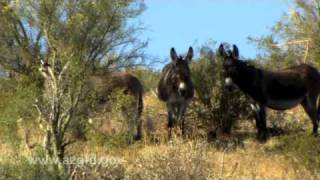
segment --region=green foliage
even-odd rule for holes
[[[19,143],[19,139],[16,133],[17,129],[17,125],[18,121],[28,122],[29,121],[33,121],[37,114],[35,107],[34,109],[35,98],[38,90],[34,84],[30,84],[26,86],[23,82],[17,82],[16,80],[2,79],[0,81],[0,100],[1,98],[0,107],[0,126],[1,130],[0,132],[1,140],[6,140],[11,143],[15,145]]]
[[[266,63],[268,68],[279,69],[286,67],[303,63],[307,63],[320,67],[320,48],[319,44],[320,40],[320,16],[319,1],[295,0],[293,3],[293,8],[289,13],[285,13],[281,19],[273,26],[271,34],[260,38],[250,38],[248,39],[256,43],[260,49],[264,50],[264,55],[263,53],[260,58],[268,60]],[[275,46],[278,44],[282,46]],[[306,62],[304,61],[306,55]]]
[[[127,127],[127,131],[126,135],[121,135],[121,133],[116,135],[112,139],[112,140],[108,142],[115,145],[119,145],[122,144],[124,139],[127,139],[127,142],[131,142],[134,137],[136,127],[138,122],[136,122],[137,108],[137,103],[135,99],[135,97],[130,94],[125,94],[123,89],[116,89],[109,95],[109,99],[110,101],[108,103],[111,108],[111,114],[116,115],[114,120],[118,120],[123,121],[120,123]]]
[[[124,147],[128,145],[128,142],[131,142],[135,133],[137,124],[136,120],[137,110],[137,102],[134,96],[130,94],[125,94],[124,89],[120,88],[117,88],[112,90],[110,94],[108,94],[106,98],[106,102],[96,102],[92,109],[96,112],[92,114],[91,124],[86,135],[95,145],[104,145],[110,147]],[[116,126],[116,129],[110,129],[109,125],[110,126]]]
[[[136,36],[143,28],[139,25],[135,23],[128,24],[126,20],[139,16],[145,8],[143,1],[137,0],[121,0],[117,1],[107,0],[79,1],[43,0],[39,1],[31,0],[23,1],[9,1],[0,3],[0,64],[4,69],[20,74],[24,74],[28,75],[37,70],[41,59],[47,59],[55,52],[61,64],[73,57],[80,63],[84,63],[88,66],[98,67],[102,65],[107,68],[112,67],[122,67],[131,66],[137,62],[142,63],[143,57],[142,49],[146,46],[146,42],[141,42]],[[63,60],[65,55],[67,60]]]
[[[144,88],[144,91],[147,92],[151,90],[156,88],[158,84],[160,76],[159,72],[157,72],[151,69],[144,69],[140,68],[142,69],[137,69],[134,71],[134,75],[140,80]]]
[[[101,146],[105,147],[109,149],[116,148],[114,149],[119,149],[128,147],[128,142],[129,136],[128,138],[128,133],[124,132],[117,133],[111,134],[106,134],[102,132],[98,131],[100,130],[97,131],[95,127],[93,127],[87,132],[88,139],[92,145],[93,146]]]
[[[9,157],[4,161],[0,162],[0,179],[5,179],[22,180],[26,179],[39,180],[63,180],[67,179],[68,175],[63,172],[59,171],[57,166],[55,164],[47,163],[43,163],[46,161],[46,157],[44,152],[40,151],[36,151],[35,154],[30,157],[27,158],[19,155]]]
[[[135,97],[130,94],[126,94],[124,93],[124,89],[118,88],[116,89],[114,89],[110,95],[108,97],[108,103],[111,108],[111,111],[114,113],[118,113],[120,112],[129,110],[127,113],[131,113],[130,110],[132,108],[133,103],[135,103]]]
[[[279,140],[279,145],[275,146],[273,150],[278,151],[283,154],[290,159],[291,159],[294,164],[297,168],[297,169],[303,166],[315,175],[319,175],[320,163],[320,139],[309,134],[302,133],[298,133],[298,134],[280,137]]]
[[[91,90],[87,85],[87,78],[97,69],[116,69],[135,66],[137,64],[143,64],[144,55],[143,50],[147,43],[138,40],[137,35],[143,29],[139,23],[127,23],[129,19],[139,16],[145,8],[142,0],[121,0],[117,1],[109,0],[78,1],[46,0],[26,0],[24,1],[6,1],[0,2],[0,65],[5,71],[14,75],[11,79],[16,79],[17,83],[13,86],[13,92],[9,95],[18,99],[8,104],[8,108],[3,108],[5,112],[2,119],[12,119],[3,122],[10,122],[11,127],[15,127],[15,122],[17,118],[27,119],[29,115],[24,112],[31,112],[33,105],[30,101],[38,100],[36,104],[46,129],[46,149],[49,155],[63,158],[65,147],[71,142],[68,132],[85,128],[85,120],[88,116],[92,101]],[[40,68],[40,59],[43,63]],[[30,92],[25,90],[31,88]]]
[[[236,89],[231,92],[226,91],[224,84],[224,74],[222,64],[222,59],[214,55],[213,53],[202,53],[201,57],[192,65],[191,69],[194,85],[196,92],[196,96],[192,105],[192,109],[196,116],[201,122],[199,123],[206,127],[211,127],[208,129],[214,130],[218,129],[226,133],[230,133],[231,129],[235,123],[238,118],[242,115],[248,115],[248,100],[240,90]],[[208,51],[212,52],[212,50]]]

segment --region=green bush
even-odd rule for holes
[[[160,74],[157,72],[153,70],[149,69],[138,69],[134,71],[134,75],[140,80],[144,88],[144,91],[147,92],[152,89],[155,89],[157,86],[160,78]]]
[[[1,128],[0,134],[1,140],[4,140],[9,143],[14,144],[19,143],[19,138],[17,134],[17,125],[18,121],[22,121],[24,123],[34,120],[37,114],[36,109],[32,106],[35,102],[36,97],[39,90],[35,84],[30,84],[26,85],[22,82],[17,81],[12,79],[1,79],[0,82],[0,130]]]
[[[48,163],[49,164],[33,161],[36,159],[40,159],[45,160],[45,153],[41,151],[36,151],[33,155],[27,158],[19,155],[13,155],[9,157],[6,157],[6,161],[1,161],[0,164],[0,179],[25,180],[25,179],[36,180],[66,180],[68,176],[67,176],[66,172],[62,172],[58,170],[58,166]]]
[[[108,148],[116,148],[114,149],[121,148],[126,148],[128,145],[128,133],[124,132],[117,133],[111,134],[106,134],[102,132],[99,130],[97,131],[95,127],[91,127],[87,133],[86,134],[90,143],[93,146],[104,146]]]
[[[97,145],[105,145],[111,147],[124,147],[133,141],[134,136],[136,133],[136,128],[139,122],[136,122],[137,104],[136,106],[137,101],[136,101],[135,97],[130,94],[125,94],[124,89],[120,88],[115,88],[111,93],[107,95],[106,102],[100,103],[98,101],[93,109],[95,112],[91,114],[91,118],[92,124],[87,128],[89,128],[86,136],[90,139],[92,139],[93,143]]]
[[[300,170],[301,166],[309,170],[312,174],[316,176],[320,176],[319,172],[320,166],[320,139],[309,134],[302,133],[298,133],[293,135],[283,136],[279,138],[279,143],[271,150],[277,151],[280,153],[282,153],[287,157],[292,160],[293,164]]]
[[[192,76],[196,93],[196,97],[195,97],[191,108],[196,118],[200,120],[199,125],[205,126],[214,131],[218,130],[224,133],[230,133],[232,128],[237,120],[241,116],[249,116],[248,106],[249,108],[248,99],[239,89],[235,88],[230,92],[225,89],[224,84],[224,73],[222,65],[222,59],[212,53],[208,53],[206,54],[202,53],[199,59],[194,63],[193,63],[191,68]]]

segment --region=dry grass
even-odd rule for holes
[[[145,139],[130,146],[118,147],[111,147],[105,144],[95,144],[89,137],[87,141],[81,141],[72,145],[67,148],[67,156],[84,157],[94,155],[97,159],[102,158],[116,159],[120,160],[103,167],[98,165],[86,164],[76,167],[74,173],[74,179],[129,179],[140,180],[138,179],[163,180],[180,179],[184,180],[195,179],[244,180],[295,180],[306,179],[310,180],[319,178],[312,174],[303,166],[295,166],[284,152],[270,150],[278,146],[280,142],[279,137],[273,137],[265,144],[258,143],[255,139],[255,128],[253,122],[249,121],[241,121],[237,130],[231,137],[218,137],[227,145],[217,148],[216,143],[210,144],[203,139],[195,139],[183,140],[178,137],[169,142],[167,139],[166,116],[164,104],[158,101],[152,93],[146,96],[144,100],[145,108],[143,116],[144,122]],[[310,130],[310,121],[305,116],[301,109],[297,108],[290,112],[280,115],[270,111],[270,119],[286,119],[277,125],[285,128],[293,128],[303,127],[302,129]],[[15,151],[7,144],[3,142],[0,145],[0,166],[5,163],[9,164],[14,163],[10,158],[18,155],[13,152],[19,152],[18,156],[28,158],[32,152],[24,145],[22,140],[21,147],[15,147]],[[110,121],[102,127],[111,134],[116,131],[109,131],[108,129],[117,128],[120,124],[112,124]],[[31,142],[41,141],[40,133],[32,133]],[[234,138],[241,141],[241,146],[236,145],[235,149],[232,144]],[[22,128],[18,131],[22,135],[26,131]],[[276,124],[272,120],[269,125]]]
[[[245,148],[233,151],[223,150],[219,150],[207,143],[202,141],[190,141],[184,142],[178,138],[167,144],[138,146],[120,150],[111,150],[104,147],[92,147],[87,144],[79,144],[73,147],[72,155],[80,157],[84,157],[90,155],[95,155],[98,159],[108,157],[122,160],[120,164],[114,164],[114,169],[118,174],[109,171],[109,175],[113,173],[114,177],[122,177],[126,179],[148,179],[152,180],[161,179],[161,180],[180,179],[186,180],[193,179],[221,179],[225,180],[248,179],[288,180],[313,179],[307,169],[301,168],[297,169],[297,167],[292,165],[291,161],[281,154],[266,152],[267,148],[274,145],[274,140],[269,141],[268,143],[263,145],[251,140],[245,142]],[[6,157],[10,157],[8,152],[1,151],[2,158],[5,152]],[[98,166],[90,169],[92,173],[97,171]],[[101,176],[86,176],[95,179]],[[123,169],[120,174],[118,169]],[[1,148],[7,148],[2,145]]]
[[[201,140],[195,141],[184,141],[178,138],[170,142],[157,145],[148,145],[131,147],[126,149],[107,151],[104,147],[96,148],[87,147],[81,154],[95,154],[99,157],[116,157],[124,160],[122,165],[126,171],[122,175],[129,179],[148,179],[152,180],[159,179],[167,180],[174,179],[182,179],[186,180],[193,179],[222,179],[226,180],[247,179],[289,180],[310,179],[315,179],[306,168],[300,167],[297,169],[287,157],[280,153],[269,152],[268,149],[276,145],[278,140],[271,140],[266,144],[261,144],[252,139],[245,142],[245,147],[236,150],[218,149],[211,145]],[[80,146],[86,147],[84,144]]]

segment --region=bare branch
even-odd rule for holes
[[[71,62],[72,61],[68,61],[63,67],[63,68],[59,74],[58,78],[58,82],[61,82],[63,76],[67,70]]]
[[[272,47],[287,47],[291,45],[303,45],[305,48],[305,53],[303,58],[303,62],[306,63],[309,50],[309,45],[311,41],[311,39],[303,39],[301,40],[297,40],[289,41],[285,43],[279,44],[271,44]]]

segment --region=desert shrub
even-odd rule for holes
[[[99,180],[103,179],[108,180],[119,180],[124,179],[125,175],[125,165],[124,167],[125,162],[123,159],[114,157],[90,157],[92,158],[91,162],[84,162],[76,164],[73,165],[71,169],[71,175],[70,179],[85,180]]]
[[[156,147],[153,149],[149,149],[147,148],[143,151],[135,158],[134,162],[129,162],[126,172],[126,179],[139,180],[167,180],[182,179],[186,180],[197,179],[197,180],[204,179],[208,179],[210,176],[210,171],[208,159],[207,154],[208,147],[206,143],[200,142],[193,142],[183,143],[182,141],[174,140],[166,147]]]
[[[54,164],[40,162],[35,159],[40,159],[44,160],[45,156],[44,152],[38,151],[35,154],[27,158],[19,155],[13,155],[9,157],[6,157],[6,161],[4,161],[0,162],[0,179],[5,179],[22,180],[26,179],[39,180],[64,180],[68,177],[65,173],[58,170],[58,166]]]
[[[69,179],[86,180],[99,180],[103,179],[112,180],[117,180],[124,179],[125,173],[125,161],[121,158],[110,156],[102,156],[100,157],[91,155],[89,156],[65,156],[63,161],[66,166],[66,171],[61,171],[55,161],[51,159],[47,156],[43,150],[38,149],[34,151],[33,150],[33,154],[27,157],[21,156],[17,154],[13,154],[0,161],[0,179],[19,180],[29,179],[32,180],[65,180]]]
[[[120,129],[126,129],[127,134],[126,134],[128,141],[128,142],[132,142],[133,137],[136,132],[135,132],[137,124],[136,119],[137,107],[135,98],[132,95],[124,93],[123,89],[117,89],[109,95],[109,102],[108,102],[111,107],[111,114],[116,115],[116,120],[120,121],[120,123],[123,127]],[[123,136],[121,134],[120,136],[116,136],[116,140],[117,139],[121,141]]]
[[[307,114],[306,114],[302,108],[296,108],[289,111],[277,111],[269,109],[267,113],[268,113],[268,117],[267,123],[268,121],[268,126],[272,129],[279,130],[284,134],[291,132],[289,133],[294,133],[306,131],[311,131],[307,128],[309,128],[311,124],[311,121]]]
[[[320,176],[320,171],[319,173],[320,165],[320,139],[309,134],[302,133],[298,133],[293,135],[283,136],[279,138],[279,143],[272,149],[280,153],[282,153],[292,161],[293,165],[295,165],[297,169],[301,169],[301,167],[303,167],[307,169],[315,176],[319,178]]]
[[[145,93],[144,98],[143,122],[143,132],[144,139],[146,143],[157,143],[166,142],[168,137],[168,133],[167,124],[168,123],[167,116],[167,112],[166,108],[165,103],[164,103],[158,99],[157,95],[154,91],[150,91],[150,92]]]
[[[81,118],[78,118],[78,121],[74,121],[70,123],[70,128],[68,134],[69,135],[71,139],[78,140],[87,140],[86,133],[88,132],[89,128],[87,121],[87,118],[83,117],[79,117]]]
[[[144,88],[144,91],[147,92],[152,89],[155,89],[157,87],[159,80],[160,76],[159,72],[157,72],[151,69],[140,69],[142,68],[138,69],[133,72],[136,77],[140,80]]]
[[[123,89],[119,89],[121,88],[117,89],[116,89],[109,95],[108,100],[108,105],[109,105],[112,112],[120,115],[121,117],[125,112],[125,116],[130,116],[133,110],[132,108],[135,102],[135,100],[133,96],[129,94],[125,94]]]
[[[36,84],[28,84],[11,79],[0,79],[0,100],[1,98],[0,107],[0,129],[1,127],[0,136],[2,141],[5,141],[16,146],[19,142],[19,138],[17,134],[17,125],[18,121],[22,121],[25,123],[34,120],[37,114],[36,110],[33,106],[38,90]]]
[[[93,145],[91,146],[104,146],[108,148],[126,148],[128,145],[128,134],[125,132],[118,132],[113,134],[109,134],[105,133],[100,130],[97,131],[96,128],[91,128],[87,133],[88,140],[91,142],[89,143]]]
[[[196,119],[199,119],[199,125],[207,127],[214,131],[219,130],[225,133],[230,133],[233,126],[234,126],[237,119],[242,116],[248,116],[250,111],[248,110],[249,104],[249,100],[239,89],[235,88],[230,92],[225,89],[224,84],[224,73],[222,65],[222,59],[212,53],[203,53],[197,61],[193,64],[191,68],[194,85],[196,92],[196,97],[195,97],[191,108]]]
[[[95,112],[91,116],[92,125],[89,126],[88,135],[89,139],[92,139],[95,144],[100,145],[107,145],[113,147],[122,147],[126,146],[127,142],[131,142],[135,133],[136,129],[136,124],[135,120],[137,109],[136,101],[134,97],[130,94],[125,94],[123,89],[119,88],[112,91],[108,96],[106,102],[102,103],[98,103],[95,108]]]

